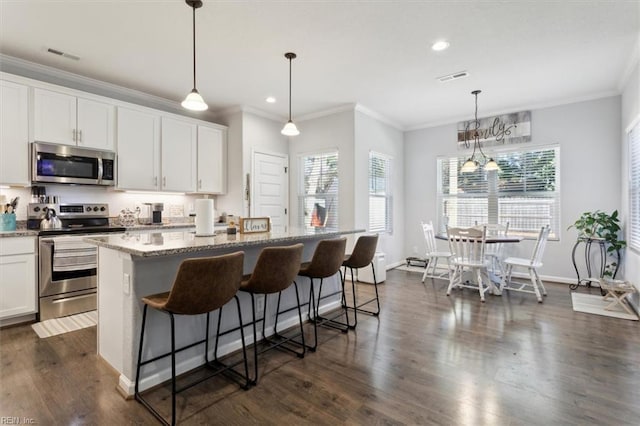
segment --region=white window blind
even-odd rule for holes
[[[338,152],[305,155],[301,159],[301,169],[302,173],[299,196],[299,225],[306,229],[323,228],[334,230],[338,230],[338,190],[339,186],[338,175]]]
[[[391,175],[392,171],[390,158],[381,154],[374,152],[370,152],[369,159],[369,232],[381,232],[392,233],[392,208],[391,185]]]
[[[559,206],[559,147],[514,150],[495,153],[490,153],[500,167],[499,171],[486,172],[480,167],[474,173],[461,173],[460,170],[467,156],[438,158],[438,185],[439,225],[440,231],[444,231],[446,223],[450,226],[467,227],[482,223],[509,223],[509,235],[521,235],[526,238],[536,238],[541,227],[547,225],[551,227],[550,239],[558,239],[560,223]]]
[[[638,122],[629,133],[629,224],[629,233],[628,242],[629,246],[635,250],[640,251],[640,122]]]

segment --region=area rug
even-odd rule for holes
[[[602,296],[572,292],[571,294],[572,298],[573,310],[579,312],[599,315],[617,318],[637,321],[639,317],[627,313],[619,306],[615,306],[610,310],[605,310],[604,307],[608,305],[611,301],[605,301]]]
[[[97,325],[97,310],[87,312],[59,318],[51,319],[36,323],[32,325],[33,329],[41,339],[85,328]]]

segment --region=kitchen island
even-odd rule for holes
[[[134,394],[135,374],[143,305],[141,297],[170,290],[179,265],[184,259],[220,255],[244,250],[244,274],[250,274],[263,247],[304,243],[303,260],[310,261],[318,241],[364,232],[364,230],[312,231],[290,228],[288,232],[278,233],[227,234],[221,233],[211,237],[196,237],[193,230],[150,232],[135,232],[85,239],[98,246],[98,354],[120,373],[118,388],[128,398]],[[145,340],[145,355],[167,351],[169,347],[169,322],[166,315],[150,309]],[[180,347],[203,338],[205,331],[205,315],[179,317],[176,322],[176,345]],[[147,366],[140,384],[142,390],[151,387],[170,379],[170,363],[165,358]],[[203,348],[199,345],[181,353],[176,363],[177,375],[204,364]],[[223,336],[220,340],[218,356],[241,349],[240,331]],[[222,329],[228,329],[238,326],[235,306],[230,305],[223,308]],[[267,333],[272,332],[275,310],[276,296],[269,299],[266,321]],[[295,325],[297,321],[296,310],[279,317],[279,330]],[[340,289],[339,276],[324,280],[323,295]],[[241,308],[246,322],[251,315],[250,295],[240,293]],[[331,310],[340,305],[340,298],[336,296],[322,300],[320,311]],[[303,302],[309,299],[309,279],[299,277],[297,281],[301,286]],[[295,306],[295,293],[285,291],[282,300],[282,307]],[[246,344],[252,343],[252,333],[245,333]],[[212,327],[216,327],[217,315],[212,315]],[[262,307],[262,299],[257,299],[257,305]]]

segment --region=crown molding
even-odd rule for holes
[[[610,90],[608,91],[598,92],[587,95],[565,99],[561,101],[554,101],[510,107],[506,109],[491,111],[484,113],[481,118],[512,113],[514,112],[528,110],[536,110],[561,106],[570,104],[583,102],[621,95],[617,90]],[[404,130],[407,132],[454,124],[471,119],[473,116],[466,115],[454,117],[439,121],[429,122],[419,125],[409,127]]]
[[[364,114],[372,118],[396,129],[402,132],[406,131],[405,127],[375,111],[372,110],[358,103],[355,106],[355,110]]]
[[[101,96],[109,97],[123,101],[137,104],[148,107],[161,109],[165,111],[201,120],[213,118],[213,111],[208,111],[204,114],[190,113],[180,106],[180,102],[168,99],[133,89],[106,82],[48,66],[3,54],[0,54],[0,71],[28,78],[95,94]]]
[[[633,69],[640,63],[640,34],[638,34],[638,37],[624,70],[621,76],[617,87],[620,92],[622,92],[625,86],[631,77]]]
[[[296,122],[301,122],[319,118],[339,113],[347,111],[351,111],[355,110],[356,104],[351,103],[328,109],[308,114],[301,116],[297,117]]]

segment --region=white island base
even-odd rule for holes
[[[304,243],[303,261],[309,261],[320,239],[337,238],[344,234],[356,234],[364,230],[326,232],[290,231],[284,234],[263,233],[259,234],[218,235],[214,237],[195,237],[194,232],[162,232],[147,234],[135,233],[87,239],[98,246],[98,354],[120,373],[118,388],[127,397],[133,396],[143,306],[141,297],[170,290],[179,265],[184,259],[219,255],[240,251],[245,251],[244,274],[251,273],[261,249],[268,246],[288,245],[300,242]],[[170,323],[167,315],[151,309],[147,313],[144,359],[170,351]],[[206,315],[176,316],[176,347],[182,347],[204,337]],[[140,384],[141,391],[170,379],[170,360],[166,358],[145,366]],[[204,364],[203,344],[181,352],[176,359],[176,373],[180,374]],[[218,349],[218,357],[241,349],[240,330],[221,337]],[[223,309],[222,330],[237,327],[238,321],[235,304],[230,302]],[[297,309],[280,316],[278,327],[281,331],[297,324]],[[277,298],[272,296],[269,300],[266,326],[267,334],[272,334]],[[251,320],[251,300],[249,295],[239,292],[244,323]],[[324,281],[323,295],[340,290],[339,273]],[[295,292],[292,287],[283,293],[281,310],[295,306]],[[310,285],[308,278],[298,277],[296,281],[300,285],[302,303],[308,300]],[[321,301],[320,310],[327,311],[340,306],[339,295]],[[251,344],[254,338],[248,326],[245,330],[245,344]],[[216,330],[217,314],[211,316],[211,330]],[[261,309],[263,296],[259,296],[257,306]],[[303,319],[306,318],[307,306],[303,306]],[[210,345],[210,356],[213,356],[213,345]]]

